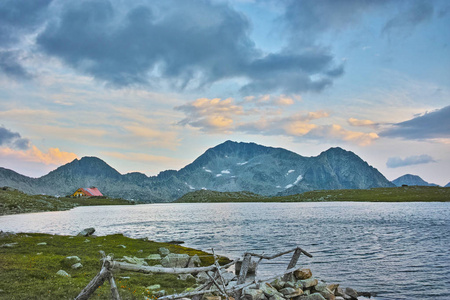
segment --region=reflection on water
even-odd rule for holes
[[[378,292],[378,299],[450,299],[450,203],[357,203],[335,202],[331,203],[234,203],[212,204],[156,204],[132,206],[112,206],[80,207],[66,212],[50,212],[0,217],[0,230],[20,232],[40,232],[72,235],[87,227],[95,227],[97,235],[103,235],[120,232],[131,237],[145,237],[157,241],[184,240],[186,246],[207,250],[213,247],[217,253],[231,257],[236,257],[247,251],[272,254],[298,246],[313,254],[312,260],[302,255],[299,265],[310,267],[316,276],[329,282],[335,282],[364,291]],[[291,257],[287,256],[263,265],[259,269],[259,276],[267,276],[279,271],[280,263],[284,269]]]

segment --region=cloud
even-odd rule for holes
[[[424,154],[425,155],[414,156],[410,156],[403,159],[399,157],[391,157],[387,159],[386,166],[389,168],[395,168],[413,165],[424,164],[435,162],[436,162],[431,156]]]
[[[402,31],[406,32],[410,30],[416,26],[421,23],[429,20],[432,18],[434,9],[432,4],[428,1],[415,1],[409,9],[405,11],[400,12],[399,14],[387,21],[385,25],[382,30],[382,34],[387,34],[395,32],[397,33]]]
[[[17,150],[9,148],[0,148],[0,155],[14,159],[18,159],[22,161],[42,163],[46,165],[59,165],[64,164],[73,160],[78,156],[73,153],[61,151],[59,148],[49,148],[47,152],[43,152],[32,144],[28,150]]]
[[[29,79],[33,76],[24,68],[20,62],[19,54],[15,51],[0,51],[0,72],[10,77],[17,79]]]
[[[0,126],[0,146],[5,147],[10,147],[14,149],[26,150],[30,148],[30,142],[27,138],[22,138],[20,134],[16,132],[12,132],[12,131],[2,126],[1,128]]]
[[[306,137],[313,139],[325,139],[329,141],[332,140],[339,140],[351,142],[355,143],[361,146],[367,146],[371,144],[375,140],[379,138],[378,134],[373,132],[368,133],[364,132],[354,131],[348,130],[337,124],[319,126],[310,131]]]
[[[251,25],[247,17],[224,2],[195,0],[187,2],[183,1],[139,2],[133,5],[124,5],[119,1],[90,1],[61,2],[60,9],[55,12],[45,29],[38,34],[36,41],[39,49],[48,55],[57,57],[76,70],[117,86],[144,85],[156,87],[168,82],[175,88],[182,90],[188,88],[201,88],[226,79],[243,79],[247,82],[240,90],[245,94],[276,92],[288,94],[306,91],[320,91],[332,84],[333,79],[343,74],[343,67],[335,64],[333,58],[326,49],[317,48],[309,51],[282,51],[275,53],[266,53],[256,47],[250,36]]]
[[[199,98],[199,99],[181,106],[175,107],[175,110],[183,111],[188,116],[179,122],[179,125],[188,125],[199,128],[206,132],[225,132],[231,129],[236,116],[244,114],[244,108],[239,105],[235,105],[233,98],[224,99],[222,100],[218,98],[211,99],[205,98]]]
[[[410,120],[391,125],[392,127],[380,133],[380,136],[387,137],[394,137],[413,140],[436,139],[446,139],[450,138],[450,106],[445,107],[431,112],[427,112]]]
[[[270,95],[271,94],[266,94],[257,97],[255,96],[248,96],[244,97],[244,103],[254,104],[258,106],[258,107],[265,106],[288,106],[292,105],[297,101],[301,101],[301,96],[299,95],[294,95],[290,96],[282,94],[278,96]]]
[[[348,121],[349,124],[356,127],[375,127],[376,123],[370,120],[362,120],[354,118],[349,118]]]

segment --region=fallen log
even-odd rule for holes
[[[216,269],[216,265],[212,265],[207,267],[183,268],[166,268],[162,267],[148,266],[136,265],[128,263],[113,261],[112,264],[112,269],[124,270],[145,273],[153,273],[176,274],[186,274],[204,272],[212,271]],[[221,267],[223,268],[227,268],[236,263],[237,259]]]

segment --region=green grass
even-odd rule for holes
[[[186,253],[190,255],[198,254],[204,266],[212,264],[213,260],[212,256],[204,252],[176,245],[128,238],[120,234],[95,237],[78,237],[28,233],[0,237],[0,299],[74,299],[79,293],[101,269],[101,257],[98,250],[103,250],[107,254],[112,253],[116,259],[126,256],[146,257],[150,254],[157,254],[160,247],[166,247],[173,253]],[[144,295],[151,298],[151,294],[145,287],[155,284],[160,284],[162,289],[169,293],[182,292],[187,288],[193,286],[194,282],[178,280],[176,275],[166,274],[157,274],[147,275],[135,272],[117,271],[114,276],[122,299],[144,299]],[[104,285],[97,290],[91,299],[109,299],[110,295],[109,284],[106,280]],[[81,257],[82,269],[74,270],[63,260],[66,256],[75,256]],[[55,274],[60,268],[69,273],[72,277],[62,277]],[[221,257],[219,263],[223,264],[228,262],[228,259]],[[1,245],[17,243],[14,247],[10,248]],[[48,245],[36,245],[42,242]],[[126,248],[119,247],[124,244]],[[120,277],[131,277],[126,279]],[[151,265],[152,261],[147,261]]]
[[[29,195],[14,189],[8,188],[0,188],[0,215],[34,212],[53,211],[67,210],[79,206],[104,205],[129,205],[134,203],[127,200],[104,197],[78,197],[74,198],[70,197],[56,197],[45,195]]]
[[[313,202],[336,201],[373,202],[446,202],[450,201],[450,188],[421,186],[412,186],[408,187],[379,188],[367,189],[323,190],[312,191],[294,195],[274,197],[267,197],[245,192],[225,192],[197,191],[186,194],[175,202],[186,203],[209,202],[207,203],[218,202]]]

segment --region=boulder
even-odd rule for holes
[[[69,275],[66,271],[62,270],[59,270],[56,274],[60,276],[66,277],[70,277],[70,273]]]
[[[303,296],[299,298],[302,300],[327,300],[319,293],[314,293],[307,296]]]
[[[153,292],[153,295],[158,298],[166,295],[166,291],[164,290],[161,290]]]
[[[285,298],[291,299],[292,298],[299,296],[303,294],[303,290],[300,288],[293,288],[287,287],[289,288],[284,288],[279,291],[285,296]]]
[[[87,237],[92,235],[95,231],[95,229],[91,227],[92,228],[86,228],[82,230],[82,231],[78,233],[78,236],[82,236]]]
[[[209,277],[208,277],[206,272],[202,271],[203,272],[199,272],[196,277],[196,282],[200,284],[206,283],[209,279],[210,281]]]
[[[64,259],[64,263],[66,263],[68,265],[73,265],[73,264],[81,262],[81,259],[77,256],[69,256]]]
[[[334,292],[333,292],[329,289],[325,283],[320,283],[315,286],[314,285],[314,290],[320,293],[325,299],[330,300],[335,300],[335,297]]]
[[[123,260],[128,263],[132,264],[141,265],[147,266],[148,265],[144,258],[138,258],[134,256],[134,257],[123,256]]]
[[[147,256],[146,259],[149,260],[161,260],[161,255],[159,254],[151,254]]]
[[[262,283],[259,288],[259,289],[263,291],[266,296],[267,297],[269,298],[275,295],[277,295],[281,297],[283,297],[283,294],[282,294],[276,290],[273,286],[268,283]]]
[[[170,253],[164,257],[161,261],[162,266],[164,267],[173,268],[184,268],[186,267],[188,263],[190,258],[188,254],[178,254]]]
[[[336,290],[339,286],[339,284],[331,284],[327,285],[328,289],[334,293],[335,293]]]
[[[265,295],[263,291],[259,289],[244,288],[242,295],[244,299],[249,300],[261,300],[265,299]]]
[[[158,290],[162,287],[158,284],[156,284],[146,287],[147,290],[152,291]]]
[[[78,262],[78,263],[73,264],[71,267],[73,269],[79,269],[83,267],[83,265],[82,264]]]
[[[275,294],[275,295],[272,296],[268,299],[271,300],[285,300],[287,299],[283,297],[283,296]]]
[[[234,273],[225,271],[222,271],[221,274],[222,277],[224,282],[222,283],[225,285],[229,284],[228,283],[236,278],[236,275]],[[220,279],[218,281],[220,284],[222,280]]]
[[[193,255],[195,256],[190,257],[187,267],[189,268],[200,267],[201,265],[201,261],[197,254]]]
[[[312,277],[312,273],[310,269],[299,269],[295,271],[294,270],[294,275],[297,279],[302,280],[308,279]]]
[[[170,253],[169,249],[162,247],[158,249],[158,252],[162,255],[160,256],[165,256],[169,254]]]
[[[298,281],[302,284],[303,288],[304,289],[315,286],[318,284],[318,280],[315,278],[311,278],[307,279]]]
[[[335,291],[335,296],[341,297],[345,299],[346,300],[351,300],[352,298],[344,292],[344,291],[341,287],[337,287]]]
[[[194,281],[197,279],[191,274],[180,274],[179,276],[178,274],[178,279],[181,280],[185,281],[188,280]]]
[[[275,280],[271,282],[271,285],[278,290],[283,289],[281,288],[285,287],[286,282],[281,279],[282,278],[279,278],[275,279]]]
[[[358,294],[359,293],[355,290],[351,288],[347,287],[346,289],[345,287],[344,293],[349,296],[350,296],[352,300],[357,300]]]

